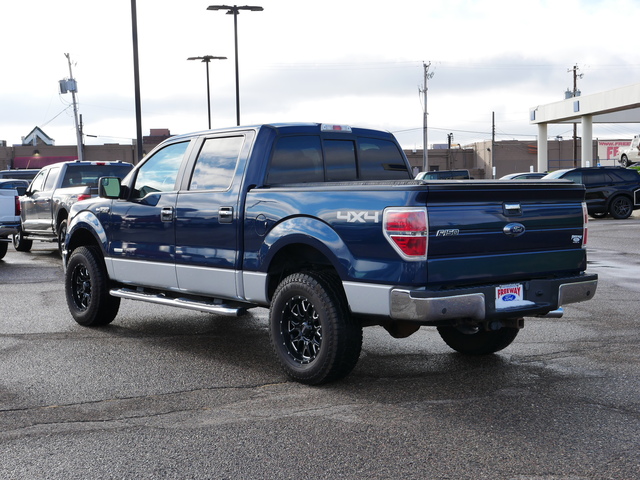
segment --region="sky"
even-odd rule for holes
[[[249,5],[264,7],[262,12],[240,12],[238,23],[241,123],[245,125],[276,122],[303,122],[336,123],[392,131],[405,149],[423,149],[424,66],[429,64],[427,86],[428,144],[447,144],[447,136],[453,133],[453,142],[463,145],[491,139],[493,114],[497,140],[536,140],[537,126],[529,124],[529,108],[563,99],[566,90],[573,88],[573,67],[577,65],[577,87],[584,96],[640,82],[640,55],[636,40],[640,0],[397,0],[391,3],[377,0],[253,0]],[[77,101],[86,144],[129,143],[136,137],[131,0],[0,1],[0,53],[0,139],[16,145],[37,125],[59,145],[75,145],[76,136],[71,93],[59,94],[59,81],[70,77],[67,52],[78,87]],[[207,10],[211,0],[136,0],[143,136],[152,129],[165,128],[175,135],[208,128],[206,65],[186,58],[207,55],[228,57],[209,63],[212,128],[236,125],[233,15]],[[594,125],[594,138],[629,139],[640,130],[639,124]],[[549,137],[572,137],[572,126],[549,125]]]

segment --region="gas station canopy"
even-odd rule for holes
[[[582,166],[593,165],[593,123],[640,123],[640,84],[634,84],[608,91],[590,95],[570,97],[565,100],[544,105],[539,105],[530,109],[530,124],[538,124],[538,171],[548,171],[548,153],[547,138],[548,124],[575,123],[581,123],[582,128],[581,159]]]

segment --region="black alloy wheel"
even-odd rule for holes
[[[618,219],[625,219],[629,217],[633,211],[633,204],[630,198],[623,195],[619,195],[612,200],[609,206],[609,210],[613,218]]]
[[[68,308],[77,323],[86,326],[98,326],[105,325],[113,321],[118,311],[120,303],[120,298],[111,296],[109,292],[109,282],[105,267],[98,249],[94,247],[80,247],[73,251],[68,263],[65,275],[65,291]]]
[[[274,295],[270,311],[270,337],[273,348],[286,374],[291,378],[302,383],[316,385],[339,379],[347,375],[355,366],[360,354],[362,342],[362,327],[350,315],[343,292],[334,277],[314,272],[292,274],[281,282]]]

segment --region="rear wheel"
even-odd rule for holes
[[[65,275],[65,291],[68,308],[77,323],[86,326],[99,326],[109,324],[116,317],[120,303],[120,298],[111,296],[109,292],[109,282],[105,266],[96,247],[80,247],[73,251],[68,263]]]
[[[625,196],[619,195],[612,200],[609,206],[609,210],[613,218],[618,219],[624,219],[628,218],[631,214],[633,210],[633,204],[630,198]]]
[[[339,379],[347,375],[355,366],[360,354],[362,343],[362,327],[349,313],[344,296],[335,278],[317,273],[296,273],[285,278],[276,290],[270,309],[270,337],[273,348],[284,370],[289,377],[302,383],[316,385]]]
[[[23,252],[28,252],[31,250],[33,242],[32,240],[29,240],[24,237],[21,229],[18,229],[18,233],[14,234],[12,238],[14,247],[16,251]]]
[[[0,259],[4,258],[5,254],[6,255],[8,248],[8,242],[0,242]]]
[[[510,345],[516,337],[519,331],[517,328],[502,328],[498,330],[488,331],[476,328],[462,328],[450,326],[442,326],[437,328],[441,337],[449,347],[461,353],[471,355],[484,355],[494,353],[503,349]]]

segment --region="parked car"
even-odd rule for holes
[[[471,178],[468,170],[459,169],[461,170],[441,170],[425,172],[421,172],[416,175],[415,179],[420,180],[446,180],[455,179],[455,180],[470,179]]]
[[[640,135],[635,135],[632,140],[630,146],[621,150],[619,158],[619,163],[624,167],[629,167],[632,163],[640,161]]]
[[[548,173],[544,172],[522,172],[518,173],[514,173],[503,176],[498,180],[507,180],[528,179],[540,179],[544,177]]]
[[[30,181],[36,176],[40,169],[13,169],[9,170],[0,170],[0,179],[4,178],[17,179],[22,179]]]
[[[24,195],[20,197],[20,206],[21,214],[19,231],[13,235],[14,248],[18,251],[27,252],[31,249],[34,240],[49,242],[57,242],[60,252],[66,234],[68,213],[71,206],[76,202],[97,196],[98,190],[98,178],[105,176],[125,177],[133,167],[132,164],[119,161],[111,162],[91,162],[71,161],[53,164],[42,168],[27,189]]]
[[[633,210],[640,208],[640,171],[619,167],[580,167],[578,168],[558,170],[547,175],[542,179],[565,179],[584,184],[586,189],[586,202],[589,215],[596,218],[603,217],[610,213],[615,219],[625,219],[629,217]]]
[[[18,230],[20,222],[20,210],[19,195],[25,192],[29,181],[17,179],[4,179],[0,178],[0,260],[6,255],[11,236],[15,234]]]

